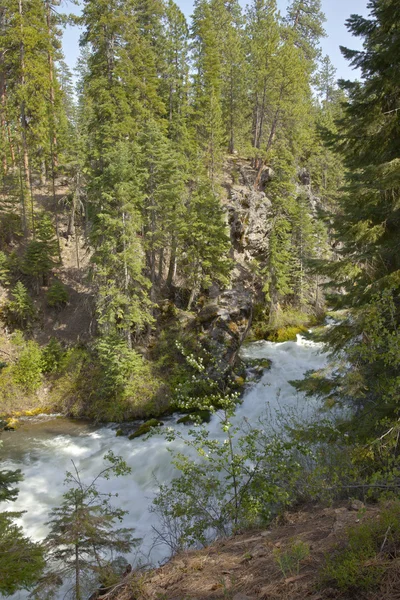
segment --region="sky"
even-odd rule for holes
[[[368,15],[367,0],[322,0],[322,6],[327,20],[325,26],[327,37],[322,40],[322,50],[324,55],[328,54],[337,71],[337,78],[354,79],[359,76],[358,72],[351,69],[341,54],[339,49],[340,45],[354,49],[361,49],[361,41],[357,38],[352,37],[348,32],[345,25],[346,19],[352,14]],[[80,32],[78,27],[67,27],[64,33],[63,47],[67,64],[73,71],[79,54],[79,40]],[[176,0],[181,9],[189,19],[193,9],[193,0]],[[62,4],[65,11],[79,13],[79,8],[67,1]],[[285,12],[289,0],[277,0],[281,13]],[[246,0],[241,0],[241,5],[246,6]]]

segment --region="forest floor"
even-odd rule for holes
[[[266,530],[256,530],[218,541],[201,550],[180,553],[163,566],[153,571],[129,574],[117,588],[106,596],[115,600],[291,600],[325,600],[334,599],[347,600],[351,597],[333,588],[320,586],[320,574],[327,556],[344,540],[347,527],[378,517],[379,509],[375,507],[358,508],[357,502],[346,507],[334,508],[311,508],[293,513],[288,513],[274,526]],[[308,556],[298,561],[289,561],[290,568],[282,569],[276,558],[288,556],[297,542],[302,542],[309,550]],[[364,596],[370,600],[381,600],[400,596],[382,592]]]

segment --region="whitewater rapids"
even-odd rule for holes
[[[168,447],[183,451],[184,445],[182,441],[167,442],[162,434],[158,434],[147,440],[140,438],[131,441],[124,437],[116,437],[115,430],[111,426],[97,427],[85,425],[73,424],[63,432],[62,423],[50,423],[46,426],[2,434],[3,447],[0,452],[2,469],[22,469],[24,479],[19,485],[20,492],[17,501],[11,504],[0,504],[0,510],[27,511],[19,521],[28,535],[35,540],[43,539],[48,531],[47,523],[50,510],[59,504],[65,489],[64,485],[65,471],[71,469],[71,459],[76,463],[85,481],[91,481],[104,467],[103,456],[110,450],[123,457],[132,469],[131,475],[99,481],[99,487],[102,492],[118,493],[118,497],[112,499],[112,504],[128,511],[123,525],[135,529],[134,536],[143,539],[139,556],[136,552],[127,560],[156,564],[165,559],[169,549],[159,546],[152,549],[152,525],[156,525],[156,515],[149,512],[148,508],[157,491],[157,482],[168,483],[175,473]],[[237,408],[235,420],[239,423],[244,417],[250,425],[263,416],[268,408],[271,415],[279,407],[305,406],[309,402],[290,385],[289,381],[302,378],[306,371],[323,368],[327,360],[322,346],[298,336],[297,342],[274,343],[262,341],[250,344],[243,348],[242,355],[249,358],[270,359],[271,369],[265,370],[260,380],[247,389],[241,405]],[[209,425],[210,435],[221,438],[218,415],[214,415]],[[187,431],[187,426],[177,425],[173,418],[169,424],[183,432]],[[26,598],[25,591],[12,596],[16,600]]]

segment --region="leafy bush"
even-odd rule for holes
[[[198,408],[206,406],[215,411],[215,405],[222,409],[216,414],[220,421],[220,431],[217,439],[211,439],[207,427],[194,427],[185,435],[173,430],[166,431],[168,441],[178,438],[189,452],[173,452],[173,463],[179,472],[169,485],[162,485],[153,503],[152,510],[158,515],[160,524],[156,531],[156,540],[166,542],[173,552],[194,546],[207,544],[212,538],[227,535],[233,530],[268,522],[281,510],[293,501],[296,495],[296,484],[302,470],[299,457],[308,455],[307,446],[274,433],[270,425],[270,419],[260,420],[257,427],[251,429],[245,420],[239,428],[231,423],[238,397],[237,393],[218,391],[214,386],[212,395],[208,398],[193,398],[191,409],[199,402]],[[185,357],[193,367],[197,364],[198,376],[203,376],[203,363],[190,355]],[[189,408],[189,398],[183,398],[184,407]]]
[[[42,380],[42,352],[39,346],[36,342],[30,340],[23,343],[17,363],[12,367],[12,371],[15,381],[22,386],[28,391],[35,391],[40,387]]]
[[[126,341],[117,336],[104,336],[96,342],[91,358],[93,362],[89,368],[91,373],[91,404],[88,408],[92,416],[98,420],[115,421],[131,418],[155,411],[153,401],[159,386],[159,381],[154,377],[150,365],[137,351],[128,348]]]
[[[326,557],[326,562],[321,574],[321,586],[335,587],[344,592],[356,594],[362,591],[376,589],[381,582],[387,567],[388,562],[398,555],[400,548],[400,502],[395,502],[384,509],[378,517],[352,527],[348,529],[346,539],[336,550],[333,556]]]
[[[48,290],[46,294],[46,298],[48,306],[55,308],[61,308],[66,305],[69,299],[69,295],[66,288],[59,280],[55,280],[51,285]]]

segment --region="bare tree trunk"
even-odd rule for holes
[[[159,256],[158,275],[158,279],[161,284],[163,277],[164,253],[164,249],[162,247],[160,250]]]
[[[16,156],[14,147],[12,139],[11,130],[9,125],[7,122],[7,131],[8,139],[10,150],[11,162],[13,170],[14,169],[16,165]]]
[[[266,155],[272,146],[275,136],[279,117],[281,108],[280,107],[281,102],[283,94],[283,84],[281,88],[278,106],[275,112],[271,127],[270,133],[267,144],[266,151]],[[254,189],[257,189],[261,176],[262,171],[265,163],[261,161],[256,179],[254,185]]]
[[[22,145],[22,150],[23,158],[22,162],[23,166],[23,196],[24,208],[23,213],[24,219],[23,226],[25,235],[27,235],[28,229],[26,214],[26,196],[29,195],[31,188],[30,174],[29,159],[27,143],[27,125],[25,109],[25,101],[22,99],[20,106],[20,114]],[[23,88],[25,84],[25,50],[23,38],[23,17],[22,0],[19,0],[19,4],[20,28],[21,32],[20,51],[21,79],[21,87]],[[31,198],[32,218],[33,220],[33,209],[32,200]],[[34,233],[34,222],[32,222],[33,231]]]
[[[54,62],[51,47],[51,8],[50,1],[46,0],[46,18],[49,40],[48,62],[49,68],[50,97],[50,131],[52,150],[51,149],[53,168],[58,166],[57,149],[57,138],[55,124],[55,100],[54,77]]]
[[[0,53],[0,119],[1,136],[2,144],[2,162],[3,172],[5,176],[8,172],[7,155],[7,140],[6,117],[6,102],[5,79],[5,75],[2,69],[3,57],[3,53]]]
[[[177,245],[175,237],[172,241],[170,256],[169,263],[169,267],[167,277],[166,284],[168,288],[171,288],[176,272],[176,263]]]
[[[2,158],[3,170],[5,176],[8,170],[6,149],[7,145],[6,122],[6,78],[4,62],[4,56],[5,52],[3,49],[0,53],[0,121],[2,145],[3,156]],[[4,25],[4,19],[5,9],[0,7],[0,36],[3,31]]]
[[[234,149],[234,104],[233,81],[233,77],[232,68],[231,66],[230,81],[230,130],[229,153],[233,155]]]
[[[129,276],[127,258],[126,253],[127,255],[127,251],[126,238],[127,240],[126,231],[126,217],[125,212],[122,213],[123,231],[123,247],[124,255],[123,259],[124,277],[124,288],[125,296],[128,297],[129,295],[129,280],[130,280]],[[125,322],[125,335],[128,348],[132,350],[132,341],[130,324]]]
[[[80,588],[80,565],[79,548],[78,544],[75,544],[75,599],[78,600],[82,600]]]

